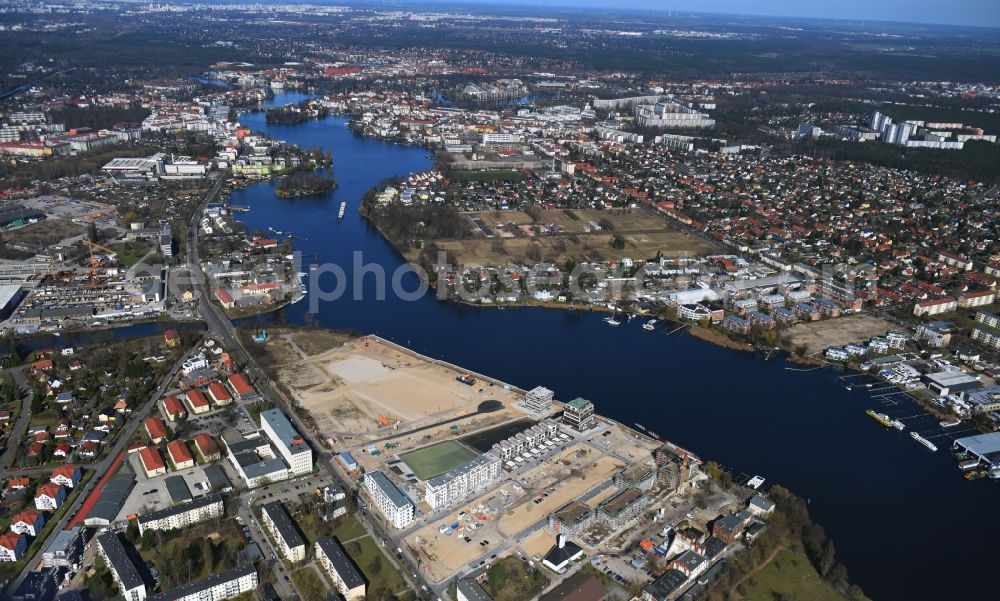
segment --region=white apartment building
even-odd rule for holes
[[[431,479],[426,482],[425,499],[433,509],[443,508],[468,497],[471,493],[483,489],[490,483],[499,479],[501,470],[501,458],[494,453],[490,452],[475,458],[463,465]]]
[[[115,532],[109,531],[97,537],[97,549],[99,554],[104,560],[121,594],[126,601],[144,601],[147,597],[145,583]]]
[[[253,564],[244,564],[236,567],[152,596],[148,597],[148,601],[221,601],[239,596],[257,589],[259,582],[257,573]]]
[[[557,422],[550,420],[545,420],[528,429],[498,443],[490,450],[504,461],[511,460],[516,457],[550,441],[558,441],[560,437],[559,427]]]
[[[271,534],[283,556],[288,560],[293,562],[304,561],[306,544],[295,525],[293,520],[284,505],[279,501],[275,501],[262,506],[261,521]]]
[[[414,505],[404,493],[380,470],[364,474],[364,483],[372,503],[396,529],[401,529],[414,520]]]
[[[311,472],[313,468],[312,451],[304,439],[291,423],[283,412],[278,409],[271,409],[260,413],[261,427],[273,443],[287,464],[292,475],[298,475]]]
[[[315,542],[315,557],[331,578],[340,594],[348,601],[364,601],[366,594],[366,586],[363,578],[355,566],[348,557],[338,540],[332,537],[322,537]]]
[[[222,498],[217,494],[213,493],[165,509],[142,515],[137,518],[137,523],[141,535],[148,531],[165,531],[181,528],[222,516],[224,512],[224,506]]]

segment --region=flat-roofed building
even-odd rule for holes
[[[273,501],[262,506],[262,521],[275,540],[278,547],[285,559],[294,562],[305,560],[306,544],[290,514],[281,501]]]
[[[239,596],[257,590],[259,583],[257,572],[253,564],[244,564],[236,567],[152,596],[148,597],[148,601],[221,601]]]
[[[223,434],[226,445],[227,457],[248,488],[252,488],[286,479],[291,476],[287,465],[281,458],[277,456],[270,442],[263,437],[245,438],[236,430]]]
[[[578,397],[566,404],[563,415],[563,422],[574,429],[581,432],[588,430],[596,426],[596,420],[594,414],[594,407],[593,403],[583,398]]]
[[[395,528],[401,529],[414,520],[414,505],[404,493],[381,471],[375,471],[364,474],[364,484],[372,503]]]
[[[333,581],[340,594],[348,601],[362,601],[366,594],[366,583],[355,565],[347,555],[339,541],[333,537],[320,537],[315,544],[315,555],[318,561]]]
[[[283,412],[277,408],[260,412],[261,429],[265,432],[286,462],[292,475],[297,475],[310,472],[313,468],[312,453],[311,449]]]
[[[42,553],[44,567],[67,567],[79,562],[83,552],[83,527],[75,526],[70,528],[58,531],[55,536],[45,547]]]
[[[573,536],[586,530],[594,522],[594,509],[584,503],[574,500],[550,515],[547,521],[548,530],[554,534],[562,534],[568,536]]]
[[[499,479],[501,471],[501,462],[500,457],[490,452],[474,458],[465,464],[446,472],[427,481],[425,487],[425,501],[434,509],[446,507],[467,498],[475,492],[484,489],[491,483]]]
[[[628,488],[600,504],[597,509],[597,517],[608,524],[613,529],[621,528],[629,521],[641,513],[644,505],[642,492],[635,488]]]
[[[100,555],[104,560],[122,596],[128,601],[142,601],[147,598],[146,586],[139,572],[116,533],[109,531],[97,536],[97,548]]]
[[[541,386],[538,386],[527,393],[522,403],[525,408],[535,413],[542,414],[546,413],[551,410],[554,393],[550,390]]]
[[[167,531],[186,527],[201,522],[220,517],[224,514],[224,505],[221,496],[215,493],[207,495],[167,508],[142,515],[137,518],[137,523],[141,535],[148,531]]]

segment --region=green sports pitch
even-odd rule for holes
[[[464,464],[477,456],[477,453],[457,441],[445,441],[420,449],[403,454],[399,457],[409,466],[420,480],[428,480],[432,478]]]

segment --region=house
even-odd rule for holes
[[[186,469],[195,466],[194,459],[189,450],[185,442],[180,440],[172,440],[167,445],[167,451],[171,461],[177,470]]]
[[[65,442],[60,442],[55,448],[53,452],[53,456],[56,457],[65,458],[70,456],[72,452],[72,448],[69,444]]]
[[[708,565],[707,559],[703,556],[689,549],[677,556],[670,564],[671,568],[680,571],[690,578],[699,575],[707,569]]]
[[[15,515],[12,519],[10,525],[11,531],[20,534],[28,535],[35,537],[38,535],[45,523],[45,518],[43,514],[30,508]]]
[[[87,440],[82,442],[77,452],[78,455],[83,458],[92,458],[96,456],[99,448],[99,442],[92,440]]]
[[[216,289],[215,294],[216,298],[223,307],[227,309],[232,309],[235,305],[235,301],[231,294],[224,288],[220,287]]]
[[[760,516],[769,514],[773,512],[775,506],[774,502],[759,494],[755,494],[750,500],[748,504],[748,510],[751,514]]]
[[[166,473],[166,467],[158,450],[152,447],[144,447],[139,453],[141,463],[147,478],[151,478]]]
[[[14,491],[21,490],[27,487],[30,483],[30,479],[27,477],[15,477],[17,478],[12,478],[8,481],[8,485],[7,487],[8,491]]]
[[[166,437],[167,433],[166,426],[162,419],[154,416],[145,420],[144,425],[148,435],[153,444],[158,444]]]
[[[215,440],[211,435],[204,433],[196,434],[194,438],[195,447],[204,462],[215,461],[221,459],[221,453],[218,445]]]
[[[729,544],[733,544],[737,539],[749,520],[750,516],[749,512],[744,510],[737,513],[728,515],[716,521],[713,525],[712,534]]]
[[[24,535],[15,533],[10,533],[0,536],[0,562],[16,562],[23,556],[28,547],[26,539]]]
[[[220,406],[228,405],[233,401],[232,397],[224,385],[219,382],[212,382],[208,388],[209,395],[215,405]]]
[[[209,402],[205,396],[200,390],[194,389],[187,391],[185,395],[186,404],[191,412],[196,415],[208,412],[210,408]]]
[[[165,397],[161,401],[161,405],[168,420],[173,422],[187,417],[187,412],[182,402],[175,396],[170,395]]]
[[[60,484],[48,483],[37,488],[35,495],[35,508],[41,511],[55,511],[66,500],[66,488]]]
[[[67,465],[55,468],[52,472],[50,477],[50,481],[55,484],[63,485],[71,489],[79,482],[82,476],[82,471],[80,467],[76,466]]]
[[[181,341],[181,337],[177,330],[173,329],[167,329],[164,333],[164,340],[166,344],[170,348],[174,348],[179,345]]]
[[[243,401],[248,401],[257,399],[259,395],[250,384],[248,380],[244,374],[239,373],[232,374],[228,377],[227,381],[229,388],[238,400]]]

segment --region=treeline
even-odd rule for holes
[[[310,116],[307,112],[291,107],[277,107],[266,110],[266,119],[267,123],[282,124],[298,124],[309,120]]]
[[[887,167],[911,170],[923,173],[993,183],[1000,183],[1000,171],[996,168],[1000,163],[1000,145],[982,141],[968,141],[962,150],[947,150],[916,148],[907,148],[874,142],[868,143],[859,143],[820,139],[813,141],[805,141],[800,144],[799,152],[839,161],[858,161]]]
[[[408,250],[414,240],[463,239],[471,236],[471,224],[466,216],[461,215],[455,206],[437,203],[420,204],[407,206],[397,203],[381,206],[376,204],[377,189],[371,189],[362,197],[361,213],[375,224],[386,238],[400,251]]]
[[[275,193],[280,197],[286,198],[319,194],[331,191],[336,188],[336,183],[332,177],[322,175],[310,172],[301,171],[282,177]]]
[[[70,156],[41,160],[36,162],[11,164],[6,162],[0,163],[0,189],[24,188],[30,186],[32,181],[46,181],[66,177],[72,177],[95,173],[105,164],[114,158],[139,155],[146,156],[143,150],[130,145],[116,145],[75,156]]]
[[[108,107],[100,106],[83,108],[69,106],[50,111],[50,118],[55,123],[62,123],[69,129],[86,127],[94,129],[107,129],[119,123],[141,122],[151,113],[148,109],[140,107]]]

